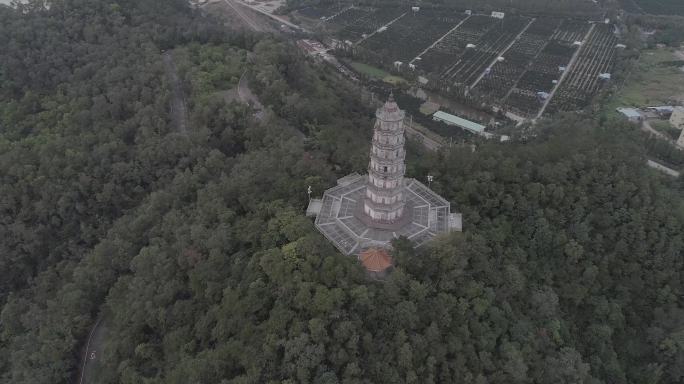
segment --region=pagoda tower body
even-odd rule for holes
[[[391,224],[396,222],[404,216],[406,203],[404,176],[405,172],[404,125],[404,112],[398,108],[391,94],[389,100],[380,108],[376,112],[376,117],[368,170],[368,183],[364,203],[364,214],[370,218],[372,222],[380,224]]]
[[[452,213],[450,203],[418,180],[405,177],[405,137],[404,114],[391,95],[387,102],[377,110],[367,175],[352,174],[338,179],[337,185],[325,191],[321,199],[310,199],[307,215],[316,217],[315,224],[318,230],[344,254],[357,256],[369,272],[380,273],[391,267],[392,261],[389,252],[392,240],[402,236],[407,238],[418,248],[440,234],[462,230],[462,218],[460,213]]]

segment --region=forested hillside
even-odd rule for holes
[[[304,216],[308,184],[319,194],[347,172],[365,170],[373,114],[350,87],[331,72],[307,61],[288,43],[269,36],[230,34],[213,21],[194,14],[178,0],[64,0],[47,9],[19,12],[0,7],[0,284],[0,382],[17,384],[70,383],[76,375],[82,345],[96,318],[103,316],[110,325],[100,383],[675,383],[684,380],[684,305],[682,295],[684,232],[684,185],[647,170],[637,132],[620,124],[570,117],[543,122],[530,142],[458,148],[435,154],[410,146],[409,177],[436,176],[432,186],[464,214],[465,233],[446,236],[418,253],[403,239],[395,243],[397,268],[384,283],[369,281],[355,260],[339,255]],[[171,87],[162,62],[162,49],[175,58],[189,106],[189,133],[175,132],[169,114]],[[253,89],[269,110],[261,121],[248,106],[226,96],[245,71]]]

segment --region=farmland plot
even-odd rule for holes
[[[536,19],[503,56],[504,60],[496,63],[491,67],[489,73],[482,78],[473,91],[475,94],[484,95],[498,104],[500,103],[495,101],[503,100],[517,83],[525,72],[533,63],[547,44],[549,39],[560,24],[560,20],[556,19]]]
[[[588,40],[582,48],[577,61],[572,68],[556,93],[548,108],[549,112],[576,110],[587,106],[594,94],[598,92],[603,80],[599,79],[599,75],[612,72],[615,59],[615,47],[617,40],[612,31],[611,25],[597,25]]]
[[[296,12],[300,15],[313,19],[325,19],[334,15],[338,13],[343,10],[347,6],[339,3],[336,3],[329,6],[317,5],[308,6],[297,10]]]
[[[441,76],[450,84],[457,84],[469,86],[473,83],[498,56],[516,37],[530,22],[530,18],[520,17],[507,17],[503,20],[497,20],[494,26],[487,31],[475,44],[474,48],[466,49],[460,58],[449,68]]]
[[[414,13],[410,13],[388,27],[386,31],[374,35],[360,44],[365,48],[371,50],[392,61],[408,62],[460,22],[465,16],[458,14],[447,14],[443,11],[421,11]]]
[[[361,8],[353,7],[327,20],[334,28],[340,28],[337,34],[341,39],[355,42],[361,39],[366,35],[377,30],[406,11],[402,8],[388,8],[378,9],[365,7]]]
[[[440,74],[444,72],[448,69],[456,62],[466,49],[467,44],[473,44],[477,42],[492,28],[498,24],[499,20],[488,16],[475,15],[470,17],[457,29],[452,32],[448,35],[434,47],[427,52],[418,60],[414,62],[418,68],[426,72]]]
[[[684,16],[684,2],[681,0],[635,0],[638,5],[647,13],[669,15],[680,15]]]
[[[559,80],[565,68],[569,63],[578,47],[574,43],[582,40],[590,27],[587,23],[582,23],[570,21],[564,21],[553,33],[550,40],[526,71],[522,75],[515,88],[513,88],[504,102],[508,108],[514,112],[523,116],[530,117],[536,114],[543,104],[543,97],[553,90],[555,82]]]

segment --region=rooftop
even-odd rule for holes
[[[641,114],[637,109],[633,108],[617,108],[617,111],[622,114],[628,117],[629,118],[641,118]]]
[[[445,122],[447,124],[454,125],[459,127],[470,131],[474,133],[480,134],[484,132],[485,126],[459,117],[442,111],[438,111],[433,114],[433,119]]]
[[[380,248],[369,248],[361,253],[359,256],[359,259],[364,267],[370,272],[382,272],[388,269],[393,265],[393,261],[390,255],[387,250]]]

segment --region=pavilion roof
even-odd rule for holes
[[[392,258],[387,250],[379,248],[370,248],[364,251],[358,256],[363,266],[370,272],[380,272],[384,271],[392,266],[393,262]]]

